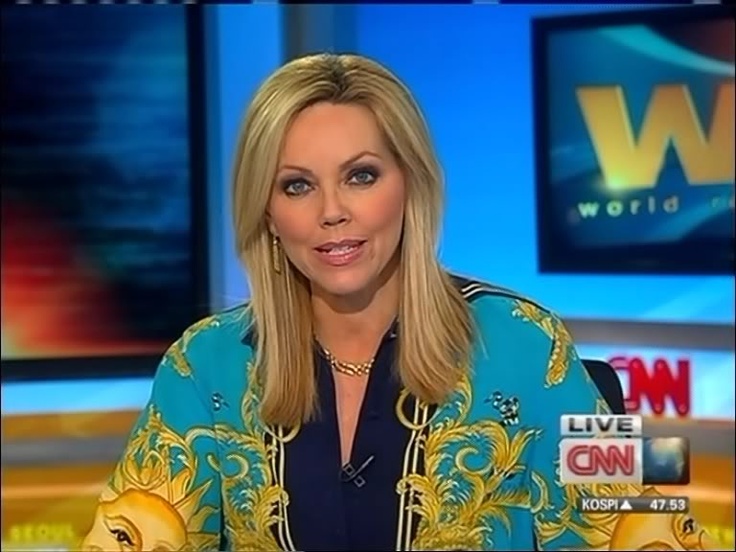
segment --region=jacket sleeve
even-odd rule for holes
[[[686,514],[633,514],[629,513],[597,514],[581,513],[576,510],[578,498],[614,496],[627,497],[658,495],[657,489],[630,484],[586,484],[564,485],[559,482],[559,469],[560,415],[565,414],[606,414],[610,411],[575,351],[570,335],[560,320],[550,315],[542,325],[551,337],[551,350],[538,399],[545,407],[539,425],[543,430],[535,443],[531,462],[536,498],[533,502],[535,536],[540,550],[719,550],[718,545]]]
[[[177,550],[217,550],[220,543],[220,489],[219,474],[216,468],[216,443],[213,430],[213,419],[209,396],[205,395],[187,356],[186,335],[169,348],[159,365],[154,380],[150,399],[135,425],[124,452],[99,500],[92,527],[82,543],[82,551]]]

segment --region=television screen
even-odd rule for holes
[[[710,5],[540,19],[533,21],[539,263],[541,272],[673,274],[734,274],[734,19],[730,6]]]
[[[2,379],[56,378],[152,371],[165,348],[207,310],[207,259],[204,234],[205,186],[200,12],[193,6],[19,6],[4,8],[1,26],[0,136],[2,339]]]

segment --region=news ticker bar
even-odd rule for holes
[[[170,4],[174,5],[187,4],[270,4],[295,5],[308,5],[316,3],[310,0],[216,0],[191,0],[187,1],[177,0],[14,0],[18,4],[34,5],[97,4],[137,5],[142,4]],[[467,4],[484,5],[491,4],[514,5],[524,5],[533,4],[534,0],[425,0],[420,4]],[[670,0],[666,3],[659,1],[659,5],[719,4],[721,0]],[[404,4],[407,2],[400,0],[368,0],[360,3],[365,4]],[[570,0],[547,0],[545,4],[568,4]],[[641,3],[633,0],[620,0],[619,5],[637,5]],[[599,0],[595,2],[588,3],[608,4]]]
[[[585,513],[639,513],[688,514],[690,506],[688,497],[681,496],[675,497],[640,497],[596,497],[579,498],[577,504],[578,511]]]

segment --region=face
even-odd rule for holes
[[[295,267],[310,280],[314,292],[322,292],[335,296],[349,296],[370,290],[386,278],[388,270],[395,270],[402,230],[405,199],[405,181],[397,162],[389,151],[371,111],[363,106],[319,103],[304,110],[298,115],[287,133],[269,206],[270,231],[280,239],[283,250]]]
[[[109,502],[102,502],[96,514],[93,526],[82,544],[82,550],[91,552],[100,551],[136,552],[145,550],[164,551],[180,550],[187,543],[187,529],[180,515],[165,500],[154,494],[136,490],[128,490]]]

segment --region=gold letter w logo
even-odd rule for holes
[[[720,184],[734,181],[734,85],[731,81],[718,87],[709,131],[707,137],[697,115],[689,89],[683,85],[662,85],[655,88],[646,111],[638,140],[634,135],[621,86],[592,87],[582,87],[577,90],[577,97],[596,152],[607,188],[621,190],[646,189],[655,187],[671,140],[678,155],[688,182],[692,185]]]

